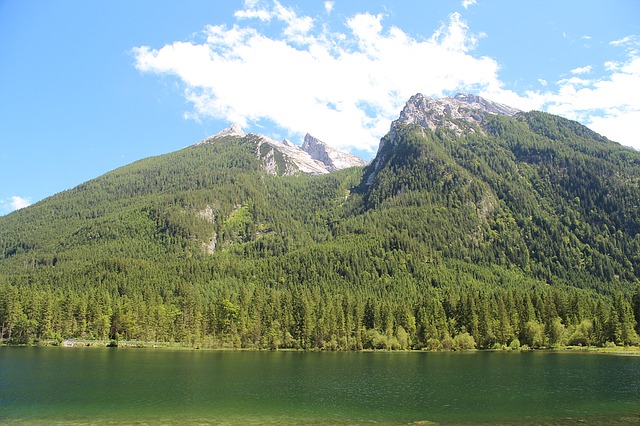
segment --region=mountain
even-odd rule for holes
[[[365,171],[366,205],[372,209],[402,203],[406,206],[418,198],[447,212],[441,220],[450,222],[451,214],[460,213],[460,221],[449,237],[458,234],[457,256],[467,250],[474,261],[501,263],[499,257],[506,256],[509,264],[518,264],[524,269],[537,270],[536,276],[543,277],[548,269],[546,280],[550,282],[559,277],[575,285],[586,286],[595,279],[609,282],[621,278],[634,282],[640,277],[637,250],[640,232],[640,153],[616,144],[575,122],[540,112],[525,113],[476,97],[464,95],[436,100],[417,95],[412,97],[381,143],[377,156]],[[449,239],[450,248],[456,241]],[[611,244],[603,247],[602,240]]]
[[[392,130],[397,127],[416,123],[421,126],[435,131],[439,128],[451,129],[458,136],[467,133],[483,132],[477,126],[485,122],[490,115],[500,115],[514,117],[522,111],[473,95],[459,94],[452,98],[448,97],[435,99],[416,93],[407,103],[400,114],[399,118],[392,124]]]
[[[60,341],[67,338],[162,341],[200,347],[325,349],[439,349],[547,347],[570,345],[636,344],[640,310],[640,153],[610,141],[577,123],[542,112],[523,112],[469,94],[435,100],[418,94],[412,97],[381,141],[377,155],[369,165],[339,169],[353,160],[308,135],[302,147],[243,132],[237,125],[179,151],[138,161],[0,218],[0,336],[12,342]]]
[[[339,170],[351,167],[363,166],[367,163],[360,158],[340,151],[333,148],[316,138],[307,133],[305,136],[301,149],[306,152],[315,160],[320,162],[326,166],[328,172]]]
[[[307,133],[301,148],[287,140],[281,142],[273,140],[263,135],[255,134],[246,134],[236,123],[218,133],[197,143],[196,145],[215,143],[230,138],[239,138],[249,140],[256,148],[256,156],[261,159],[265,169],[269,173],[275,175],[288,176],[302,173],[312,175],[323,174],[351,167],[362,166],[367,163],[358,157],[334,149]]]
[[[399,118],[392,122],[389,135],[381,140],[377,156],[372,163],[373,167],[373,172],[369,177],[368,183],[369,185],[385,156],[384,144],[388,141],[394,142],[397,131],[408,125],[415,124],[422,128],[434,131],[441,129],[448,129],[457,137],[467,134],[484,133],[482,126],[492,114],[513,117],[522,111],[483,98],[475,95],[457,93],[454,98],[448,97],[436,99],[417,94],[411,97],[401,112]]]

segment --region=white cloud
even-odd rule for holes
[[[549,112],[582,122],[597,132],[617,142],[640,149],[640,138],[637,131],[640,118],[640,105],[638,101],[640,97],[640,57],[630,56],[626,62],[608,62],[606,68],[609,74],[597,78],[587,79],[573,77],[558,81],[559,90],[555,93],[548,93],[544,95],[540,106]]]
[[[261,1],[251,1],[235,13],[238,23],[230,27],[223,25],[207,26],[202,42],[175,42],[156,49],[144,46],[133,49],[137,68],[143,72],[174,75],[184,83],[184,95],[194,108],[184,116],[196,120],[208,117],[239,123],[248,130],[269,123],[295,142],[307,132],[339,148],[375,152],[379,142],[410,96],[419,93],[435,97],[458,92],[472,92],[523,110],[540,109],[581,121],[614,140],[640,148],[640,142],[636,136],[640,94],[640,61],[634,51],[627,49],[627,61],[609,61],[603,64],[607,75],[594,78],[582,78],[593,71],[591,65],[570,70],[572,76],[556,82],[553,86],[540,79],[542,90],[519,93],[506,89],[499,77],[499,65],[494,58],[473,54],[479,37],[471,32],[459,13],[454,13],[428,38],[417,40],[399,28],[384,26],[384,16],[360,13],[347,18],[345,23],[346,32],[332,31],[327,23],[300,14],[276,1],[266,6]],[[627,46],[635,40],[632,36],[611,44]],[[252,25],[256,19],[268,23],[268,29]],[[282,29],[273,36],[273,24],[281,25]]]
[[[269,11],[262,9],[246,9],[242,10],[239,10],[234,13],[234,16],[239,19],[251,19],[256,18],[262,21],[270,21],[273,16]]]
[[[324,4],[325,10],[327,14],[331,14],[332,11],[335,3],[334,1],[325,1]]]
[[[12,196],[10,206],[11,204],[12,209],[16,210],[19,209],[29,206],[31,204],[29,200],[25,198],[18,196]]]
[[[466,9],[470,6],[476,4],[476,0],[463,0],[462,2],[462,6]]]
[[[503,89],[499,84],[497,88],[489,86],[482,91],[481,95],[493,100],[524,110],[542,110],[581,122],[609,139],[640,150],[640,137],[638,133],[638,125],[640,118],[640,56],[636,50],[628,47],[637,44],[637,37],[630,36],[617,41],[611,45],[627,47],[627,58],[622,61],[607,61],[603,63],[606,74],[591,78],[582,78],[577,75],[592,74],[593,66],[588,66],[571,70],[573,76],[559,80],[553,90],[541,81],[544,91],[531,91],[519,93]]]
[[[638,135],[638,124],[640,121],[640,111],[636,110],[626,111],[609,110],[606,116],[602,117],[594,116],[590,118],[589,127],[612,140],[617,141],[627,146],[633,147],[640,150],[640,139]]]
[[[626,36],[620,39],[612,41],[609,44],[613,46],[620,46],[627,45],[631,43],[633,43],[637,40],[637,36],[633,35],[629,35],[631,36]]]
[[[28,206],[31,204],[28,198],[19,196],[12,196],[7,199],[0,200],[0,214],[5,214]]]
[[[276,0],[273,0],[273,7],[269,9],[265,6],[257,6],[261,3],[256,1],[245,2],[245,9],[239,10],[234,12],[234,16],[238,19],[258,19],[264,22],[268,22],[275,19],[286,24],[283,34],[289,41],[298,42],[305,42],[305,36],[313,27],[313,18],[306,16],[299,16],[292,8],[288,8],[284,6]]]
[[[205,29],[206,40],[201,43],[176,42],[156,50],[145,46],[133,49],[137,67],[140,71],[176,75],[185,85],[185,95],[195,108],[185,116],[192,118],[208,116],[247,126],[255,125],[261,120],[269,120],[286,131],[291,139],[308,132],[340,148],[353,148],[373,152],[408,98],[418,92],[434,96],[456,90],[475,91],[490,86],[497,86],[498,63],[489,57],[475,57],[471,53],[477,41],[459,14],[455,13],[426,40],[416,40],[397,27],[385,28],[382,15],[356,14],[346,20],[347,33],[330,32],[325,25],[316,28],[311,18],[298,15],[275,1],[272,9],[251,8],[236,12],[236,17],[262,19],[267,16],[285,23],[285,29],[278,37],[268,36],[251,27],[210,26]]]
[[[584,67],[576,68],[571,70],[570,72],[573,74],[585,74],[591,72],[592,68],[592,66],[586,66]]]

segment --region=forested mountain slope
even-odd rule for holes
[[[640,153],[612,142],[574,122],[540,112],[524,113],[468,94],[436,100],[417,95],[411,99],[380,144],[379,152],[371,164],[321,175],[270,173],[254,136],[231,132],[174,153],[138,161],[0,219],[0,321],[2,336],[15,342],[54,338],[131,339],[181,342],[201,346],[327,349],[394,348],[455,349],[525,344],[534,347],[570,344],[634,344],[640,315],[640,210]],[[274,154],[275,164],[286,168],[287,160]]]

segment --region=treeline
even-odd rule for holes
[[[618,292],[611,299],[577,290],[535,286],[531,288],[490,288],[478,284],[440,288],[424,283],[410,299],[372,297],[353,291],[337,293],[321,289],[296,286],[280,287],[241,285],[234,294],[222,286],[204,288],[183,282],[167,292],[147,288],[122,294],[97,289],[81,294],[60,288],[30,289],[3,283],[0,287],[0,322],[3,337],[13,343],[33,344],[44,339],[67,339],[132,340],[160,342],[179,342],[196,347],[231,348],[330,350],[393,349],[458,350],[477,348],[538,348],[568,345],[595,346],[638,344],[638,323],[640,312],[640,286],[630,302]]]

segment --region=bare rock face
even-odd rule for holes
[[[307,153],[294,144],[286,140],[279,142],[262,135],[251,135],[256,136],[257,154],[262,159],[268,172],[272,174],[281,175],[294,175],[300,173],[312,175],[326,174],[330,172],[325,165],[320,162],[315,160]]]
[[[266,171],[271,174],[288,176],[302,173],[312,175],[325,174],[348,167],[365,165],[367,163],[358,157],[342,152],[331,147],[307,134],[302,148],[287,140],[277,141],[260,134],[246,134],[239,125],[235,124],[199,142],[195,145],[218,143],[229,137],[242,139],[255,145],[256,156],[261,160]]]
[[[232,124],[231,126],[223,130],[214,136],[214,137],[233,136],[243,137],[247,135],[246,134],[238,124]]]
[[[473,108],[479,109],[489,113],[508,116],[514,116],[521,112],[520,110],[495,102],[488,100],[476,95],[458,93],[453,99],[467,104]]]
[[[442,127],[450,129],[458,136],[468,132],[475,133],[477,129],[476,125],[481,124],[488,114],[493,114],[509,116],[513,116],[521,111],[499,103],[487,100],[479,96],[466,94],[457,94],[454,98],[448,97],[435,99],[417,93],[407,102],[398,119],[393,122],[391,128],[401,125],[414,124],[433,130]]]
[[[246,134],[238,124],[234,124],[219,132],[195,144],[198,145],[212,143],[217,139],[231,136],[232,137],[237,137],[242,138],[246,136]]]
[[[333,171],[356,166],[363,166],[367,163],[362,159],[356,156],[342,152],[329,146],[323,142],[307,133],[305,136],[301,149],[306,152],[315,160],[324,164],[328,171]]]

